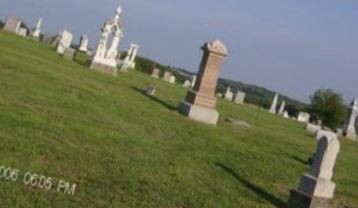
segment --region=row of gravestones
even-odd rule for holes
[[[90,69],[96,70],[113,75],[117,75],[118,70],[118,66],[120,66],[120,70],[125,71],[129,69],[135,68],[135,61],[139,48],[138,44],[130,44],[127,55],[123,60],[120,59],[120,55],[118,51],[118,47],[122,37],[123,37],[122,24],[120,20],[121,7],[118,7],[116,11],[115,16],[106,21],[101,31],[101,37],[95,51],[93,52],[88,49],[89,40],[87,35],[81,36],[79,47],[75,49],[71,48],[73,34],[66,30],[60,32],[54,37],[51,35],[42,35],[41,33],[42,19],[39,20],[35,28],[30,32],[30,37],[52,45],[56,48],[57,53],[68,59],[73,59],[76,52],[84,52],[93,57],[91,59]],[[22,36],[28,36],[29,32],[26,28],[21,27],[22,23],[21,21],[14,17],[8,17],[5,22],[4,29]],[[110,44],[109,43],[111,36],[113,36],[112,41]],[[111,46],[107,48],[108,43]]]
[[[233,92],[230,86],[228,86],[224,95],[223,95],[219,93],[217,95],[218,97],[222,97],[226,100],[239,104],[243,104],[245,100],[246,94],[247,93],[238,90],[236,93]]]
[[[358,114],[358,98],[355,98],[352,102],[351,106],[350,111],[347,118],[345,123],[342,128],[337,129],[336,132],[339,137],[344,136],[345,136],[349,139],[354,140],[358,140],[355,126]],[[306,130],[314,134],[323,129],[329,131],[333,131],[328,128],[323,126],[322,125],[322,121],[318,120],[316,124],[310,123],[310,114],[305,112],[299,112],[297,118],[292,118],[295,120],[302,123],[306,123]],[[290,118],[287,111],[283,110],[285,109],[285,101],[282,101],[281,105],[278,112],[277,111],[277,105],[279,97],[279,94],[276,93],[270,108],[270,113],[275,114],[281,115],[285,118]]]
[[[163,74],[162,78],[163,80],[172,84],[174,84],[176,82],[176,78],[173,74],[173,73],[169,71],[165,71]],[[191,82],[190,80],[186,80],[183,84],[183,87],[190,88],[190,87],[194,87],[196,80],[196,76],[192,76],[191,78]],[[158,79],[160,78],[161,74],[161,70],[159,69],[160,68],[154,67],[151,74],[151,77]]]

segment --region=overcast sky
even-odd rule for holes
[[[99,37],[99,30],[105,20],[113,15],[118,4],[122,4],[123,10],[122,20],[124,27],[124,38],[120,46],[122,50],[126,50],[130,42],[138,43],[141,47],[139,54],[153,59],[162,63],[187,69],[196,73],[201,57],[200,47],[206,40],[221,39],[229,49],[230,53],[222,69],[222,77],[228,78],[262,86],[279,92],[303,101],[308,101],[309,95],[319,88],[331,88],[343,94],[347,102],[358,95],[358,0],[352,0],[214,0],[99,0],[95,1],[81,0],[0,0],[0,16],[3,20],[7,15],[15,15],[26,22],[31,28],[35,25],[38,18],[42,17],[44,22],[43,33],[54,33],[62,29],[67,29],[75,34],[75,42],[79,41],[80,34],[88,34],[92,46],[96,45]]]

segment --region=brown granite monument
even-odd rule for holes
[[[215,110],[216,102],[215,93],[221,65],[224,59],[227,55],[228,51],[225,45],[219,40],[216,40],[212,42],[208,42],[202,47],[203,55],[196,83],[193,89],[189,90],[185,100],[179,103],[179,112],[191,119],[204,123],[216,125],[219,117],[219,113]]]

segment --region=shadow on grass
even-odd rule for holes
[[[150,96],[146,95],[145,91],[136,87],[130,87],[135,91],[136,91],[152,100],[166,107],[167,108],[172,111],[176,111],[177,109],[177,107],[175,106],[173,106],[158,98],[154,96]]]
[[[247,188],[251,190],[253,192],[258,196],[266,201],[279,208],[284,208],[286,207],[286,203],[277,197],[254,184],[239,176],[239,174],[232,169],[221,163],[218,163],[218,162],[214,164],[219,167],[229,174],[241,183]]]
[[[304,165],[310,165],[309,160],[304,160],[298,157],[293,155],[289,155],[290,158]]]

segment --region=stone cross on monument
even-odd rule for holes
[[[40,36],[42,23],[42,19],[41,17],[38,21],[36,26],[32,32],[31,37],[34,38],[39,38]]]
[[[115,16],[107,21],[105,23],[101,30],[101,36],[91,62],[90,69],[96,70],[116,76],[117,74],[117,63],[118,47],[122,37],[123,37],[122,27],[120,19],[120,15],[122,11],[121,7],[119,6],[116,11]],[[111,35],[113,35],[112,41],[109,48],[106,47],[108,43]]]
[[[333,199],[336,185],[332,180],[334,167],[337,159],[338,154],[340,150],[340,143],[336,135],[332,133],[328,132],[322,132],[316,136],[321,137],[318,141],[316,152],[314,155],[313,163],[309,172],[309,173],[302,176],[297,190],[292,190],[291,194],[289,199],[288,208],[331,208],[335,207]]]
[[[355,125],[358,113],[358,98],[355,98],[352,103],[352,105],[350,111],[351,111],[349,116],[343,128],[343,132],[346,137],[350,139],[355,140],[357,139],[357,135],[355,127]]]
[[[279,97],[278,93],[276,93],[271,106],[270,109],[270,111],[269,112],[273,114],[276,114],[277,113],[277,109],[278,97]]]
[[[179,112],[184,115],[194,120],[205,123],[215,125],[218,123],[219,113],[215,109],[216,105],[216,101],[215,94],[218,78],[220,72],[220,68],[224,58],[228,55],[228,50],[224,44],[220,40],[216,40],[212,42],[208,42],[202,47],[203,55],[196,81],[194,88],[189,90],[185,99],[179,103]]]

